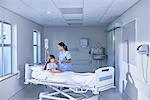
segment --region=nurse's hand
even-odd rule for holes
[[[59,60],[59,64],[60,64],[64,61],[61,60]]]
[[[57,59],[55,59],[56,64],[60,63],[59,62],[59,60]]]
[[[55,59],[54,63],[56,64],[60,63]]]

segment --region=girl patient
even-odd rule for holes
[[[52,73],[61,73],[63,71],[59,70],[58,71],[58,67],[57,62],[54,55],[50,55],[48,58],[48,60],[46,64],[45,65],[44,70],[47,70]]]

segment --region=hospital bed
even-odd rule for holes
[[[76,73],[72,72],[56,73],[50,73],[47,71],[43,71],[41,65],[33,65],[25,64],[25,84],[26,84],[45,85],[50,87],[55,92],[41,92],[39,95],[39,100],[45,99],[60,100],[88,100],[90,99],[84,99],[89,97],[86,95],[87,91],[90,91],[95,95],[99,94],[101,92],[115,87],[114,84],[114,68],[112,67],[106,67],[97,69],[94,73]],[[77,98],[69,94],[69,92],[70,92],[84,96],[84,98]]]

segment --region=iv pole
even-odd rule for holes
[[[45,47],[45,64],[47,62],[47,58],[49,53],[48,48],[48,39],[44,39]]]

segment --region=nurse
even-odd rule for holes
[[[62,72],[67,71],[71,71],[71,61],[72,63],[70,52],[69,54],[68,49],[66,45],[62,42],[61,41],[58,45],[58,49],[60,50],[59,55],[59,70],[64,71]]]

